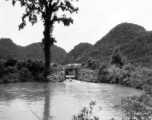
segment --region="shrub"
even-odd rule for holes
[[[136,68],[133,64],[129,63],[125,65],[124,65],[122,69],[128,71],[128,72],[135,71]]]
[[[21,70],[23,66],[23,61],[19,60],[16,62],[16,68],[17,66],[18,70]]]
[[[18,67],[9,66],[4,68],[4,73],[5,75],[18,73],[20,71],[16,68]]]
[[[152,70],[145,68],[139,67],[135,67],[131,66],[130,69],[124,70],[126,71],[126,75],[124,76],[128,76],[123,80],[125,82],[126,79],[128,79],[128,82],[129,86],[136,88],[138,88],[142,89],[142,85],[143,87],[146,83],[147,85],[147,82],[152,80]]]
[[[49,82],[49,79],[47,79],[43,77],[43,73],[40,73],[33,76],[34,81],[43,82]]]
[[[5,67],[11,66],[15,66],[17,61],[18,60],[11,58],[9,58],[6,60]]]
[[[23,67],[20,71],[19,75],[19,79],[21,82],[25,82],[32,81],[32,77],[33,78],[30,72],[27,68]]]
[[[5,75],[2,80],[3,83],[12,83],[19,82],[19,74],[17,73],[10,73],[9,75]]]
[[[124,70],[120,69],[120,68],[115,66],[114,64],[113,66],[112,66],[108,68],[109,76],[110,83],[115,83],[119,84],[123,83],[123,81],[125,74],[126,74]]]
[[[131,64],[126,64],[128,65],[124,65],[122,68],[115,66],[117,65],[112,65],[112,66],[105,68],[107,67],[102,66],[99,71],[98,77],[101,82],[113,83],[120,84],[121,84],[135,88],[142,89],[142,86],[145,84],[147,84],[147,82],[151,82],[152,84],[152,70],[146,68],[140,67],[135,67],[135,66]],[[102,81],[105,80],[107,81]]]
[[[152,118],[152,110],[150,106],[145,105],[145,100],[146,100],[148,96],[144,94],[140,96],[134,96],[123,98],[122,97],[121,104],[116,106],[115,107],[119,109],[120,109],[125,113],[126,117],[127,120],[151,120]]]
[[[20,61],[17,62],[17,67],[19,70],[23,68],[22,67],[26,68],[33,74],[31,75],[35,75],[39,73],[43,72],[44,68],[44,63],[42,61],[38,61],[29,59],[28,60]]]
[[[152,118],[152,108],[151,110],[152,102],[152,71],[150,69],[139,67],[128,67],[130,68],[125,70],[131,71],[130,72],[129,81],[131,86],[135,87],[139,87],[140,86],[143,90],[144,91],[142,95],[140,96],[134,96],[123,98],[122,97],[121,104],[116,106],[116,108],[118,108],[122,110],[126,115],[126,119],[129,120],[151,120]]]
[[[120,50],[118,46],[114,49],[112,56],[111,57],[111,63],[112,65],[116,65],[118,67],[122,68],[122,67],[124,64],[124,58],[120,52]]]
[[[41,61],[28,61],[27,66],[28,70],[34,75],[38,73],[41,73],[44,69],[44,63]]]
[[[88,60],[87,63],[87,68],[89,68],[93,70],[95,70],[97,67],[97,62],[93,60]]]
[[[88,67],[90,67],[91,66],[92,60],[89,59],[87,62]]]
[[[4,73],[4,70],[6,61],[5,60],[1,60],[0,58],[0,76],[1,78]]]
[[[93,116],[93,114],[101,110],[101,107],[99,107],[99,110],[95,112],[93,111],[94,107],[96,104],[96,102],[95,101],[91,101],[90,104],[89,108],[84,107],[80,112],[78,115],[74,115],[72,119],[73,120],[98,120],[100,119],[96,116]]]
[[[97,75],[98,82],[110,83],[109,76],[109,72],[107,68],[109,67],[105,64],[101,65],[101,66],[98,72],[98,77]]]
[[[5,83],[14,82],[12,81],[16,82],[15,81],[21,82],[34,81],[38,80],[39,81],[44,81],[42,80],[46,81],[42,76],[42,74],[44,70],[44,63],[42,61],[38,61],[30,60],[30,59],[22,61],[23,60],[16,60],[12,58],[8,58],[5,62],[5,60],[0,60],[0,77],[2,81],[0,81],[1,83],[4,80]],[[16,76],[18,76],[18,79],[17,77],[13,77]],[[14,74],[14,76],[12,75]]]
[[[146,95],[152,96],[152,85],[151,80],[147,82],[146,80],[147,83],[142,86],[144,87],[142,87]]]

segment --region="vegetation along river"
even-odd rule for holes
[[[113,108],[113,106],[119,103],[121,98],[121,97],[133,95],[139,95],[143,92],[142,91],[117,85],[91,83],[89,83],[77,81],[68,82],[64,81],[66,82],[58,83],[20,83],[6,84],[0,85],[0,120],[39,120],[38,117],[42,120],[72,120],[72,116],[78,114],[78,113],[84,106],[88,106],[91,100],[96,101],[97,104],[95,108],[96,110],[98,106],[102,106],[102,110],[96,113],[95,115],[99,116],[101,120],[109,119],[113,117],[115,118],[119,118],[124,115],[123,114],[120,110]]]

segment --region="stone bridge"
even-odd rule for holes
[[[64,66],[65,75],[65,79],[70,78],[77,79],[77,78],[79,71],[79,70],[81,66],[81,64],[75,64],[77,63],[73,64],[68,64]]]

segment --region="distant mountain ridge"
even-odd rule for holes
[[[41,43],[40,42],[31,44],[24,47],[22,46],[16,45],[11,39],[7,38],[1,38],[0,41],[0,59],[6,58],[7,56],[16,57],[14,58],[24,59],[31,58],[36,60],[40,60],[44,61],[43,47]],[[52,56],[51,61],[57,63],[62,63],[67,55],[67,52],[63,49],[55,45],[54,44],[51,48],[51,52]]]
[[[74,47],[68,54],[64,62],[64,64],[73,63],[78,62],[78,60],[82,58],[84,55],[85,54],[88,52],[89,52],[93,45],[92,45],[88,43],[80,43]]]
[[[52,61],[54,62],[68,64],[68,63],[85,62],[90,59],[99,61],[103,63],[109,63],[110,59],[111,56],[116,46],[119,46],[121,52],[130,62],[144,66],[152,67],[152,31],[146,31],[144,27],[135,24],[129,23],[122,23],[116,26],[111,30],[102,38],[93,45],[92,45],[88,43],[81,43],[77,45],[67,54],[65,50],[61,48],[54,45],[52,48]],[[13,43],[12,41],[13,40],[1,38],[3,39],[0,39],[0,58],[6,58],[7,55],[11,55],[14,57],[23,59],[26,58],[31,58],[40,60],[44,60],[43,50],[43,46],[41,46],[41,43],[34,43],[25,47],[19,46]]]
[[[105,36],[95,43],[88,52],[85,52],[81,58],[79,58],[78,62],[83,62],[89,60],[87,59],[91,59],[106,63],[108,63],[115,47],[118,46],[120,47],[120,50],[123,55],[131,62],[145,66],[152,66],[152,31],[146,31],[144,27],[135,24],[129,23],[121,23],[108,32]]]

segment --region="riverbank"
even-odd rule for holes
[[[109,65],[104,64],[103,66],[102,64],[99,70],[84,69],[80,69],[79,75],[77,76],[78,80],[87,82],[100,83],[116,84],[120,84],[121,85],[138,89],[145,89],[145,86],[152,85],[152,70],[144,67],[139,66],[135,66],[131,64],[127,64],[125,65],[121,68],[114,65]]]
[[[137,89],[143,91],[143,94],[140,96],[134,96],[125,98],[126,102],[127,106],[128,104],[131,109],[137,109],[133,107],[137,102],[140,107],[140,104],[143,108],[148,109],[144,106],[147,106],[152,107],[152,70],[148,68],[139,66],[135,66],[131,64],[127,64],[120,68],[120,67],[113,65],[107,65],[105,64],[101,66],[99,70],[80,70],[80,79],[81,77],[80,81],[96,83],[106,83],[110,85],[111,84],[115,84]],[[138,107],[140,108],[142,112],[142,108]],[[140,103],[138,103],[139,101],[140,99]],[[131,105],[128,103],[132,103]],[[132,110],[129,111],[132,112]],[[127,107],[126,105],[126,107],[125,110]],[[93,78],[95,79],[92,79]]]
[[[25,60],[18,60],[10,58],[6,60],[0,60],[0,84],[11,83],[28,82],[49,82],[49,80],[43,77],[44,65],[45,64],[41,61],[33,60],[29,59]],[[59,70],[53,68],[51,72],[54,73],[58,72],[60,70],[58,69]]]
[[[147,68],[138,66],[134,66],[133,64],[126,64],[121,67],[114,65],[108,65],[104,64],[100,66],[100,69],[97,69],[93,70],[90,68],[81,67],[78,71],[78,73],[76,76],[77,80],[81,81],[97,83],[99,83],[120,84],[125,86],[132,87],[138,89],[142,89],[146,86],[152,83],[152,70]],[[5,83],[27,82],[61,82],[65,80],[65,74],[63,70],[61,69],[56,68],[52,68],[51,75],[48,76],[48,79],[43,78],[44,63],[41,61],[34,61],[29,59],[27,60],[21,61],[19,60],[9,59],[7,60],[0,60],[0,84]]]

